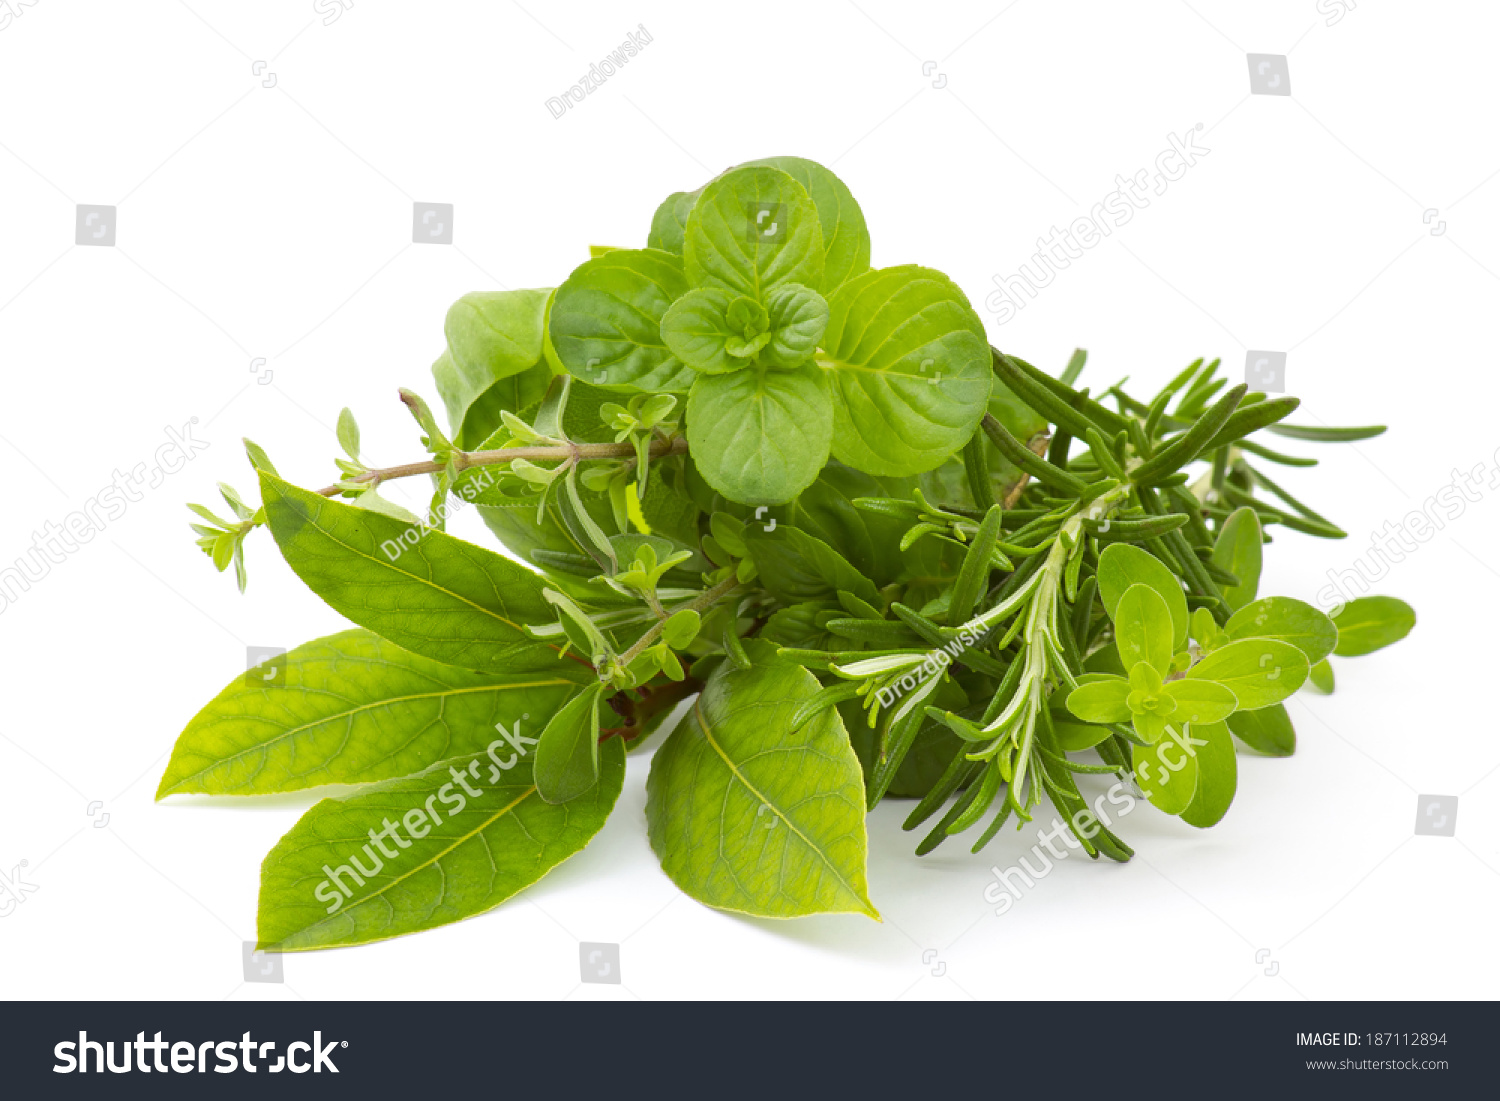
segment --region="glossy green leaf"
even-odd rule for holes
[[[903,476],[930,470],[945,462],[967,442],[982,418],[991,392],[990,353],[983,326],[961,291],[942,273],[911,265],[869,271],[843,284],[829,300],[830,314],[818,362],[830,378],[834,403],[833,455],[842,462],[874,475]]]
[[[155,797],[177,794],[255,795],[298,790],[326,784],[368,783],[414,773],[437,761],[483,748],[495,737],[495,723],[510,725],[525,718],[537,727],[574,692],[587,670],[573,663],[559,663],[555,674],[476,674],[412,654],[370,632],[356,628],[303,644],[263,668],[238,675],[188,723],[174,748]]]
[[[690,212],[702,189],[694,192],[675,192],[661,203],[654,215],[648,238],[648,247],[670,252],[679,256],[683,253],[685,227]]]
[[[726,317],[732,298],[730,293],[719,287],[693,289],[675,301],[662,318],[661,327],[662,338],[673,353],[687,365],[705,373],[722,373],[738,370],[748,364],[748,358],[728,352],[726,345],[735,336]]]
[[[431,365],[435,385],[445,404],[454,443],[465,450],[480,449],[485,439],[500,425],[502,410],[514,413],[533,407],[542,400],[555,376],[549,366],[543,363],[495,382],[482,392],[474,393],[458,377],[447,350]]]
[[[800,649],[830,651],[839,649],[846,644],[841,638],[826,630],[825,623],[844,614],[838,606],[822,602],[802,602],[781,609],[772,614],[762,632],[763,637],[782,646]]]
[[[791,500],[816,478],[828,455],[833,419],[825,381],[814,366],[785,370],[754,367],[724,375],[702,375],[689,394],[687,406],[687,435],[695,466],[709,486],[731,500],[750,505],[776,505]]]
[[[1188,671],[1187,678],[1215,681],[1230,689],[1236,697],[1242,710],[1251,711],[1277,704],[1297,690],[1307,679],[1309,664],[1301,650],[1289,643],[1274,639],[1250,638],[1232,642],[1210,654]]]
[[[541,363],[543,356],[544,317],[551,289],[526,289],[513,291],[475,292],[463,296],[449,308],[443,327],[448,349],[433,366],[433,373],[453,431],[461,446],[476,446],[475,433],[486,433],[493,428],[470,423],[471,410],[498,382],[525,372]]]
[[[351,410],[346,407],[341,410],[337,422],[336,435],[340,445],[351,459],[358,460],[360,452],[360,434],[357,422]]]
[[[698,612],[690,608],[683,608],[671,615],[663,624],[661,637],[673,650],[685,650],[696,638],[700,630],[701,617]]]
[[[1250,747],[1266,755],[1280,757],[1292,755],[1295,751],[1296,741],[1295,731],[1284,704],[1276,704],[1270,707],[1254,711],[1237,711],[1227,719],[1230,730]]]
[[[354,945],[421,931],[471,917],[494,908],[582,849],[603,826],[622,788],[625,752],[621,739],[611,739],[600,748],[600,781],[581,797],[561,806],[543,802],[534,784],[528,738],[498,738],[487,751],[441,762],[414,776],[387,782],[314,805],[268,854],[262,866],[257,939],[262,950],[289,951]]]
[[[1231,611],[1237,611],[1255,599],[1261,573],[1263,536],[1260,523],[1255,511],[1247,506],[1235,510],[1225,521],[1216,539],[1212,559],[1215,564],[1238,579],[1239,585],[1221,587],[1221,594]]]
[[[748,162],[746,166],[765,166],[778,169],[792,176],[809,195],[817,211],[824,248],[823,278],[816,288],[827,294],[847,280],[869,269],[870,239],[862,211],[846,185],[832,172],[816,162],[797,157],[774,157]]]
[[[784,282],[818,286],[822,281],[824,257],[823,241],[816,208],[804,188],[786,172],[768,166],[732,169],[707,185],[687,218],[683,256],[687,277],[693,286],[713,286],[764,301],[770,290]]]
[[[571,699],[551,716],[540,736],[535,749],[534,778],[538,793],[549,804],[565,803],[583,794],[597,782],[599,771],[600,702],[604,686],[597,681]]]
[[[732,355],[753,355],[765,342],[757,338],[769,339],[768,332],[770,321],[766,306],[756,299],[743,294],[731,297],[726,310],[726,319],[729,329],[736,334],[742,343],[754,345],[749,350],[737,351],[731,348]]]
[[[1130,721],[1131,713],[1126,701],[1131,691],[1130,683],[1123,678],[1110,676],[1097,676],[1072,691],[1066,699],[1068,710],[1075,716],[1088,723],[1121,723]]]
[[[1132,745],[1132,765],[1135,781],[1152,804],[1168,814],[1180,814],[1191,804],[1197,783],[1198,765],[1190,732],[1184,733],[1179,725],[1173,724],[1150,745]]]
[[[1331,665],[1325,658],[1312,666],[1309,676],[1309,682],[1319,691],[1325,694],[1332,694],[1335,689],[1335,677]]]
[[[790,721],[800,705],[818,691],[818,681],[803,668],[774,658],[768,644],[750,645],[754,665],[741,671],[726,662],[709,680],[687,718],[655,754],[647,786],[647,817],[651,844],[668,876],[690,896],[715,908],[784,919],[815,913],[862,913],[879,919],[867,893],[864,784],[859,763],[836,707],[823,710],[795,731]]]
[[[1206,745],[1194,746],[1197,764],[1196,786],[1191,803],[1180,813],[1183,821],[1200,828],[1207,828],[1222,820],[1234,798],[1237,786],[1237,757],[1228,726],[1223,721],[1193,727],[1191,732],[1195,741],[1204,741]]]
[[[1137,737],[1142,744],[1152,744],[1160,740],[1167,727],[1167,719],[1159,713],[1146,711],[1132,713],[1131,723]]]
[[[760,361],[776,367],[793,367],[811,360],[826,330],[829,314],[828,303],[820,294],[808,287],[788,282],[772,290],[767,299],[766,306],[769,316],[769,341],[760,354]]]
[[[259,445],[247,438],[243,438],[242,441],[252,468],[258,471],[264,470],[274,474],[278,473],[275,467],[264,450]]]
[[[816,481],[799,495],[790,507],[787,522],[829,544],[878,586],[894,581],[906,568],[898,543],[906,525],[901,519],[855,507],[854,500],[887,492],[887,483],[838,463],[829,462],[821,471]]]
[[[1196,679],[1183,679],[1166,683],[1164,690],[1177,706],[1171,717],[1174,723],[1188,723],[1194,726],[1220,723],[1236,710],[1239,701],[1231,689],[1218,682]]]
[[[1174,632],[1171,614],[1165,601],[1148,585],[1134,583],[1124,592],[1113,610],[1116,642],[1124,666],[1129,670],[1140,662],[1146,662],[1161,675],[1167,673],[1172,658]]]
[[[1069,721],[1053,717],[1053,727],[1060,746],[1065,752],[1077,752],[1094,747],[1112,735],[1109,726]]]
[[[1206,607],[1198,607],[1191,612],[1189,632],[1204,654],[1208,653],[1230,640]]]
[[[1318,663],[1333,652],[1339,636],[1339,630],[1326,615],[1312,606],[1292,598],[1274,596],[1258,600],[1241,608],[1226,622],[1225,631],[1230,639],[1254,638],[1276,638],[1296,646],[1304,653],[1310,663]]]
[[[671,304],[689,290],[680,259],[664,250],[615,250],[578,266],[558,290],[550,312],[549,331],[557,356],[570,373],[588,383],[624,391],[685,392],[697,376],[663,341],[659,325]]]
[[[1111,675],[1125,677],[1128,671],[1124,667],[1119,658],[1118,650],[1112,646],[1104,646],[1087,657],[1084,664],[1085,671],[1090,674]]]
[[[779,524],[769,530],[765,525],[752,524],[745,527],[744,538],[750,555],[756,566],[759,581],[777,599],[788,604],[835,600],[839,591],[850,593],[871,605],[880,605],[880,594],[870,579],[824,541],[790,526]]]
[[[506,558],[439,531],[413,527],[393,518],[345,505],[291,485],[262,470],[260,477],[262,495],[272,533],[289,565],[313,591],[344,616],[408,650],[451,665],[488,672],[518,672],[557,668],[559,658],[555,648],[536,642],[523,633],[523,627],[551,622],[554,615],[542,596],[541,577]]]
[[[1131,585],[1140,584],[1150,587],[1166,603],[1172,622],[1172,644],[1174,651],[1185,646],[1189,617],[1185,594],[1176,576],[1160,561],[1148,552],[1131,544],[1113,543],[1101,552],[1098,566],[1099,592],[1107,613],[1113,620],[1118,602]]]
[[[1345,605],[1333,620],[1338,629],[1338,642],[1333,652],[1340,657],[1362,656],[1380,649],[1404,638],[1412,630],[1416,619],[1414,610],[1402,600],[1387,596],[1369,596],[1359,598]]]

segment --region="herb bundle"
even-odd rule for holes
[[[1236,793],[1236,739],[1262,754],[1290,755],[1296,740],[1283,700],[1305,683],[1332,691],[1331,657],[1364,654],[1405,636],[1415,617],[1393,597],[1361,597],[1330,617],[1306,603],[1257,593],[1268,528],[1336,539],[1345,534],[1264,472],[1316,463],[1269,447],[1261,432],[1317,443],[1364,439],[1384,429],[1288,426],[1297,399],[1249,392],[1198,360],[1146,401],[1114,385],[1096,395],[1075,386],[1086,361],[1080,350],[1057,378],[991,346],[966,296],[940,272],[913,264],[872,270],[865,219],[846,186],[824,167],[792,157],[742,165],[659,206],[644,249],[598,248],[557,289],[470,293],[451,307],[433,375],[449,419],[446,431],[419,396],[402,390],[427,457],[393,467],[368,465],[351,412],[339,417],[339,481],[313,492],[283,479],[263,449],[247,441],[261,505],[221,486],[233,520],[194,504],[200,547],[245,586],[244,540],[266,526],[295,574],[358,628],[307,643],[227,686],[181,733],[157,794],[255,795],[337,784],[360,786],[315,804],[264,860],[258,934],[263,949],[284,951],[360,943],[430,928],[492,909],[589,843],[614,807],[631,754],[663,729],[646,784],[648,835],[666,873],[690,896],[721,909],[775,917],[876,910],[867,893],[865,812],[887,797],[916,799],[905,828],[925,827],[918,854],[974,829],[973,851],[1050,803],[1090,855],[1126,861],[1133,851],[1093,816],[1076,777],[1095,772],[1131,783],[1156,807],[1200,828],[1220,821]],[[450,511],[472,504],[508,555],[447,535]],[[424,518],[381,495],[387,481],[427,476],[435,491]]]

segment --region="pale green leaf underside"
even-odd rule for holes
[[[986,410],[991,387],[990,353],[982,325],[960,290],[941,273],[912,264],[867,272],[843,284],[829,299],[830,315],[818,358],[831,383],[834,409],[833,457],[871,475],[906,476],[936,468],[969,440]]]
[[[789,723],[800,702],[817,692],[817,681],[802,668],[774,660],[742,671],[726,666],[713,676],[687,718],[655,755],[649,779],[647,813],[651,843],[669,877],[691,897],[720,909],[784,919],[823,912],[856,912],[879,918],[867,895],[864,790],[860,766],[836,709],[825,710],[794,733]]]
[[[537,729],[575,691],[587,670],[571,662],[557,662],[557,673],[493,675],[469,672],[412,654],[368,631],[358,628],[302,644],[261,674],[240,674],[190,721],[175,745],[156,797],[177,794],[255,795],[299,790],[326,784],[361,784],[410,775],[435,762],[484,748],[496,737],[495,723],[528,722]]]
[[[1415,612],[1410,606],[1397,598],[1385,596],[1370,596],[1357,599],[1346,605],[1335,619],[1339,634],[1335,654],[1345,657],[1362,656],[1391,644],[1405,637],[1415,625]]]
[[[1259,752],[1276,757],[1288,756],[1295,752],[1296,740],[1295,731],[1284,705],[1278,703],[1266,708],[1254,711],[1237,711],[1228,718],[1228,725],[1232,732],[1252,748]]]
[[[558,806],[543,802],[532,782],[530,756],[518,756],[508,747],[439,763],[418,775],[380,784],[341,799],[325,799],[311,808],[268,854],[262,866],[257,935],[261,949],[288,951],[353,945],[429,929],[484,913],[538,880],[552,868],[583,848],[604,824],[623,785],[625,750],[619,738],[600,746],[601,780],[576,800]],[[351,893],[342,897],[325,870],[351,869],[363,883],[346,873],[339,878]],[[369,831],[383,832],[387,821],[400,827],[382,839],[386,853],[370,840]],[[478,796],[469,796],[452,774],[455,768]],[[503,772],[494,762],[513,762]]]
[[[467,293],[449,308],[443,327],[448,349],[432,368],[454,432],[459,435],[466,424],[468,410],[497,383],[542,362],[545,315],[551,288]],[[478,440],[468,439],[462,446],[473,446]]]
[[[459,376],[450,353],[446,349],[431,367],[436,387],[444,402],[454,443],[464,449],[478,449],[500,420],[500,410],[516,411],[537,404],[545,395],[555,374],[547,363],[540,363],[494,382],[480,391]]]

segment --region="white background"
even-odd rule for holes
[[[0,612],[0,865],[40,887],[0,921],[0,988],[6,997],[1445,998],[1496,994],[1500,753],[1491,706],[1500,527],[1491,490],[1379,584],[1418,608],[1418,629],[1395,649],[1337,666],[1339,693],[1292,700],[1300,751],[1290,760],[1242,758],[1239,796],[1226,822],[1203,833],[1143,806],[1119,828],[1140,855],[1126,867],[1069,859],[1000,918],[983,900],[991,864],[1012,864],[1034,838],[1007,831],[980,857],[958,842],[918,861],[897,803],[871,817],[871,890],[887,921],[838,916],[781,923],[719,915],[679,895],[648,851],[643,815],[645,760],[634,760],[616,815],[588,850],[489,916],[376,946],[287,957],[284,984],[244,984],[240,944],[253,936],[259,859],[316,795],[239,802],[151,798],[175,735],[243,665],[247,645],[292,645],[343,626],[284,566],[263,531],[252,540],[246,598],[193,547],[184,501],[212,501],[216,480],[252,486],[237,440],[253,437],[302,485],[332,481],[335,415],[347,403],[360,415],[367,457],[386,464],[420,457],[398,385],[428,393],[446,305],[467,290],[557,284],[593,244],[641,245],[659,199],[750,157],[793,153],[829,164],[852,187],[870,221],[876,265],[919,261],[949,272],[978,304],[1050,229],[1083,214],[1197,123],[1208,155],[1002,327],[986,313],[992,341],[1055,371],[1082,345],[1096,390],[1128,374],[1147,392],[1198,355],[1221,355],[1237,375],[1249,348],[1284,350],[1303,423],[1389,423],[1386,437],[1354,446],[1304,445],[1326,461],[1282,480],[1351,532],[1342,544],[1278,532],[1261,590],[1306,598],[1368,549],[1371,535],[1495,452],[1500,174],[1492,4],[1409,2],[893,3],[617,4],[312,2],[0,2],[0,516],[0,567],[161,443],[190,417],[211,447]],[[641,25],[652,39],[640,55],[560,120],[543,106]],[[620,942],[624,985],[579,985],[578,941]],[[119,206],[115,248],[74,246],[75,203]],[[413,200],[455,204],[453,246],[412,245]],[[1251,95],[1246,52],[1288,54],[1292,97]],[[1413,837],[1419,796],[1459,795],[1457,837]],[[477,518],[461,514],[455,532],[484,541]]]

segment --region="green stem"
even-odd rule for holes
[[[454,465],[460,470],[481,466],[507,464],[517,459],[536,461],[562,460],[575,463],[586,460],[635,457],[634,444],[626,443],[603,443],[567,444],[555,446],[533,446],[454,453]],[[344,492],[349,482],[381,484],[386,481],[425,474],[437,474],[446,469],[446,464],[431,460],[369,470],[342,483],[325,487],[317,491],[323,496],[332,497]],[[684,454],[688,450],[686,437],[678,437],[670,441],[659,440],[651,445],[652,457]]]
[[[701,614],[740,585],[737,575],[731,574],[728,578],[701,594],[691,602],[682,606]],[[664,618],[656,622],[626,651],[618,659],[621,666],[626,667],[658,638],[665,622]]]
[[[992,757],[1009,749],[1014,753],[1007,798],[1022,818],[1029,818],[1028,807],[1040,802],[1039,786],[1034,782],[1023,803],[1017,793],[1024,791],[1034,744],[1037,711],[1044,706],[1047,681],[1058,662],[1054,655],[1062,650],[1056,639],[1056,621],[1067,564],[1073,547],[1086,536],[1083,530],[1084,519],[1104,519],[1129,498],[1132,486],[1124,482],[1075,510],[1054,534],[1043,565],[1025,587],[964,626],[983,630],[1025,601],[1029,601],[1022,633],[1024,668],[1012,703],[987,729],[996,730],[996,741],[975,757]]]

